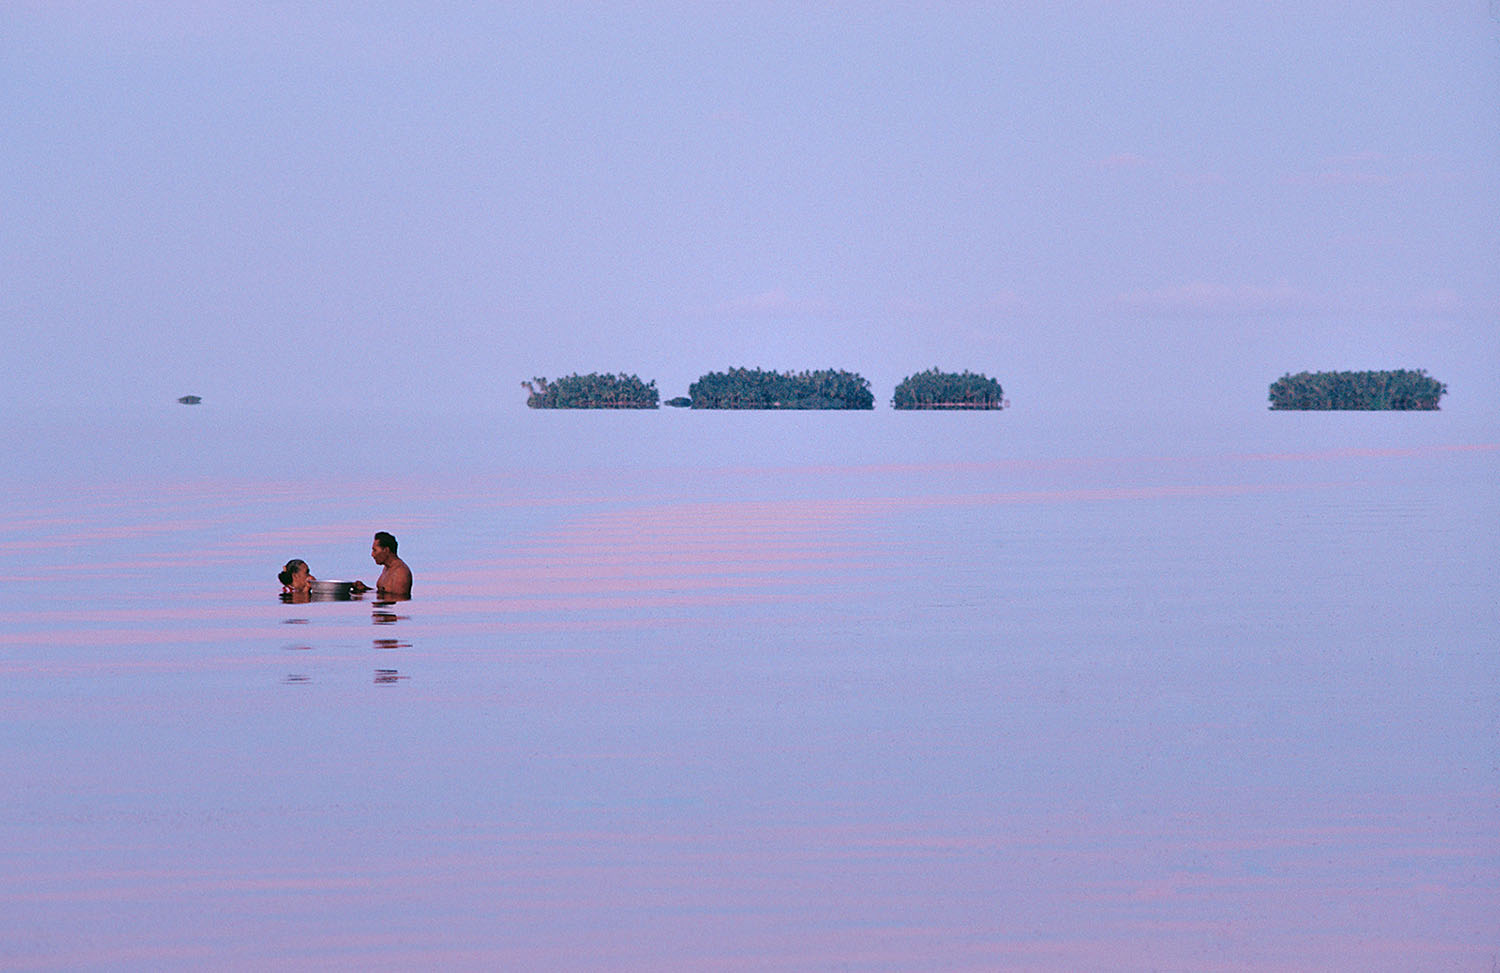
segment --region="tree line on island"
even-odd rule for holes
[[[828,369],[795,373],[767,371],[760,369],[732,368],[725,372],[709,372],[689,386],[689,407],[696,409],[728,409],[869,410],[874,408],[874,397],[868,381],[861,376],[847,371]]]
[[[656,409],[659,405],[659,394],[654,381],[644,383],[638,376],[590,373],[586,375],[573,374],[554,381],[539,377],[520,383],[528,392],[527,405],[531,408],[612,409]]]
[[[1446,386],[1421,370],[1400,369],[1384,371],[1346,371],[1286,374],[1269,387],[1270,410],[1438,410],[1440,398],[1446,393]]]
[[[669,399],[666,405],[698,409],[768,410],[773,409],[818,410],[872,410],[876,403],[868,380],[853,372],[831,369],[782,372],[733,367],[727,371],[706,373],[690,385],[688,396]],[[657,409],[661,402],[655,382],[644,382],[636,375],[591,373],[587,375],[572,374],[552,381],[540,376],[520,384],[528,391],[527,405],[532,408],[562,408],[593,409],[624,408]],[[897,409],[1001,409],[1007,404],[998,380],[973,372],[945,373],[935,368],[905,378],[897,387],[891,404]]]
[[[949,373],[933,368],[908,377],[896,386],[892,405],[897,410],[965,409],[999,410],[1007,404],[1000,383],[995,379],[965,370],[962,374]]]
[[[793,373],[733,367],[727,371],[706,373],[690,385],[688,396],[667,400],[669,406],[707,409],[872,410],[875,404],[869,381],[850,371],[828,369]],[[1270,385],[1269,396],[1272,410],[1436,410],[1447,387],[1420,369],[1383,371],[1298,373],[1285,375]],[[542,377],[520,383],[528,392],[527,405],[532,408],[581,409],[658,409],[661,402],[655,381],[644,382],[637,375],[592,373],[585,375],[574,374],[552,381]],[[896,387],[891,404],[897,410],[1000,410],[1008,405],[999,381],[982,374],[945,372],[934,368],[905,377]]]

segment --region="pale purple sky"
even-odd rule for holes
[[[523,377],[594,371],[632,371],[675,396],[703,372],[731,367],[848,368],[870,377],[882,406],[901,377],[934,365],[995,375],[1019,408],[1264,407],[1266,385],[1288,369],[1424,367],[1451,385],[1446,407],[1493,415],[1500,381],[1500,22],[1489,0],[1237,2],[578,4],[9,0],[0,10],[0,309],[6,334],[0,402],[11,415],[39,406],[135,408],[194,392],[223,407],[427,408],[520,408]]]

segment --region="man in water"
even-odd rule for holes
[[[383,531],[375,533],[370,556],[383,569],[375,587],[378,595],[400,598],[409,598],[412,590],[412,574],[408,566],[397,556],[398,542],[392,534]],[[371,590],[361,582],[355,582],[355,589],[360,592]]]

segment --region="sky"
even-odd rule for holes
[[[734,367],[844,368],[867,376],[882,405],[902,377],[933,366],[996,376],[1017,409],[1262,408],[1270,381],[1299,370],[1423,367],[1450,386],[1444,407],[1495,415],[1500,376],[1500,8],[1489,0],[1081,0],[1075,3],[576,3],[8,0],[0,8],[0,410],[147,408],[188,393],[236,409],[483,410],[525,407],[521,379],[598,371],[633,373],[678,396],[702,373]]]

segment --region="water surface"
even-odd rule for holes
[[[95,421],[69,417],[5,434],[17,460],[4,479],[0,648],[0,965],[23,968],[302,967],[612,969],[1487,969],[1500,949],[1499,588],[1500,432],[1462,414],[1247,414],[1216,422],[1163,418],[991,414],[543,413],[293,425],[205,405]],[[273,576],[287,558],[304,557],[320,577],[373,579],[369,534],[391,529],[416,576],[413,601],[282,603]]]

